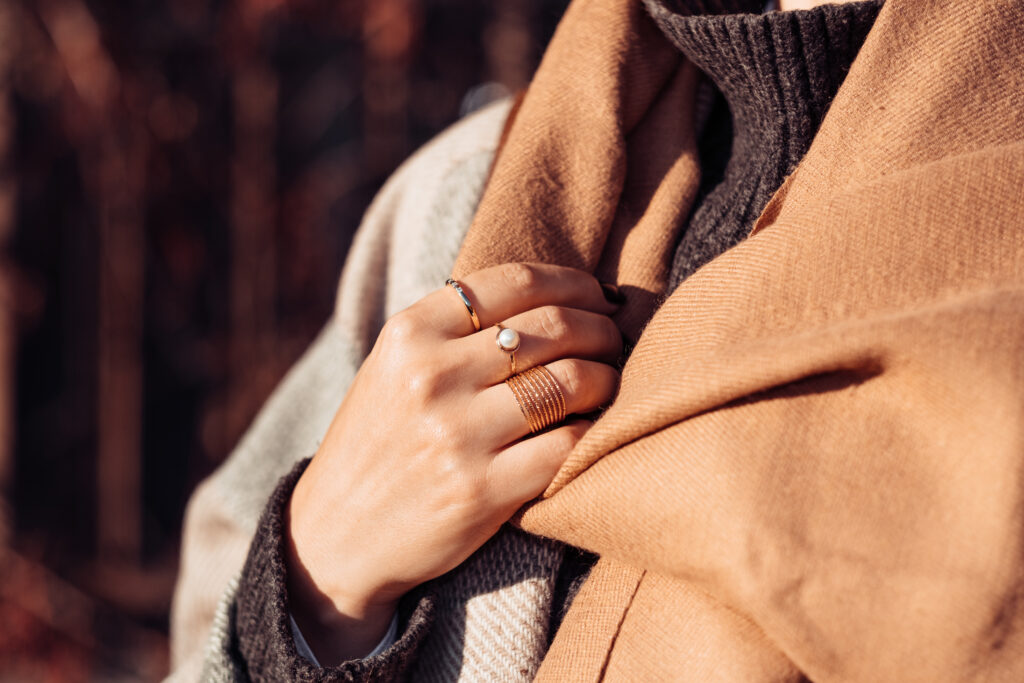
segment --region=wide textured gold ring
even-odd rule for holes
[[[510,375],[515,375],[516,371],[516,365],[515,352],[519,349],[521,342],[521,338],[517,331],[496,324],[498,330],[495,339],[498,348],[508,354],[510,362]]]
[[[510,388],[518,405],[526,420],[532,433],[536,433],[551,425],[563,421],[566,416],[566,405],[564,396],[558,383],[550,371],[545,366],[537,366],[512,376],[505,382]]]
[[[449,278],[445,282],[446,286],[451,286],[459,296],[466,308],[469,314],[475,331],[480,331],[481,327],[478,316],[473,306],[468,297],[463,290],[459,282],[453,278]]]

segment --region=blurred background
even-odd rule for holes
[[[223,460],[273,387],[321,327],[331,310],[337,278],[358,219],[381,182],[415,148],[468,111],[525,86],[568,0],[0,0],[0,681],[155,681],[167,673],[167,619],[177,565],[183,509],[191,489]]]

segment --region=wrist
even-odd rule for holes
[[[394,642],[397,622],[397,608],[387,612],[370,612],[362,618],[351,618],[337,611],[312,612],[305,610],[303,605],[297,603],[292,609],[291,618],[298,648],[300,637],[313,662],[319,666],[334,666],[350,660],[362,659],[377,654]]]
[[[287,586],[291,613],[307,641],[323,665],[333,665],[352,659],[359,659],[374,649],[388,631],[397,610],[400,595],[392,596],[355,577],[345,579],[338,576],[324,576],[314,570],[318,547],[307,542],[301,546],[305,552],[300,552],[299,538],[302,534],[293,515],[294,497],[286,508],[285,530],[286,535]],[[338,567],[340,558],[334,557],[325,566]],[[320,535],[313,533],[310,537],[314,542]]]

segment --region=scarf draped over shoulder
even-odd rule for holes
[[[541,669],[540,680],[671,678],[687,680],[944,681],[1024,679],[1024,5],[1016,0],[887,0],[803,161],[773,197],[748,238],[666,293],[673,250],[700,183],[692,107],[699,74],[663,36],[649,14],[703,11],[699,1],[573,0],[510,127],[456,265],[455,276],[507,261],[552,262],[585,269],[621,286],[628,302],[616,321],[636,346],[624,369],[619,396],[575,449],[543,497],[522,511],[517,521],[525,530],[598,552],[602,558],[574,602]]]

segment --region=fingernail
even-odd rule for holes
[[[600,286],[607,301],[617,305],[621,305],[625,303],[626,299],[617,286],[613,284],[601,282]]]

